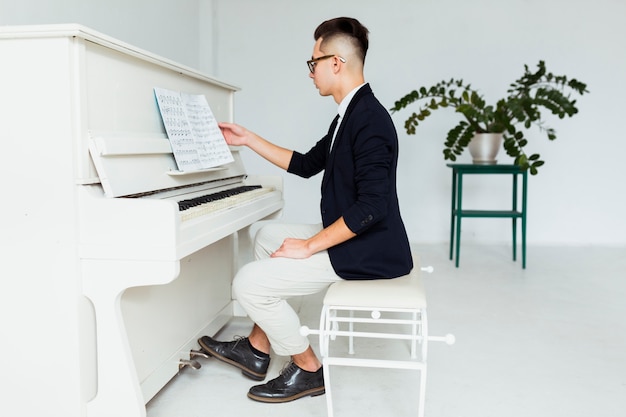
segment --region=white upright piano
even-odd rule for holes
[[[198,172],[178,171],[154,97],[153,87],[204,95],[218,121],[233,120],[233,95],[238,88],[79,25],[0,27],[0,183],[4,197],[0,223],[1,247],[0,326],[3,336],[0,352],[0,373],[3,385],[0,415],[15,416],[145,417],[145,404],[186,365],[195,365],[192,351],[198,348],[196,341],[202,334],[215,334],[237,311],[231,296],[231,282],[244,248],[248,247],[248,229],[254,222],[277,216],[283,207],[282,183],[279,177],[252,177],[247,174],[238,148],[231,148],[234,163]],[[220,199],[182,211],[179,201],[215,194]],[[255,186],[249,191],[223,197],[242,186]]]

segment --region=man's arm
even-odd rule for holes
[[[332,224],[315,235],[308,239],[299,239],[287,238],[271,257],[307,258],[314,254],[346,241],[357,235],[347,227],[342,216]],[[228,144],[235,146],[247,146],[261,156],[278,167],[287,170],[293,155],[293,151],[275,145],[256,134],[238,125],[229,123],[219,123],[220,128]]]
[[[264,139],[258,135],[238,125],[230,123],[218,123],[219,126],[226,140],[227,144],[235,146],[246,146],[273,164],[287,171],[293,152],[293,151],[280,147]]]

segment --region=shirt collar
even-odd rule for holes
[[[347,94],[341,102],[338,107],[338,113],[341,119],[342,118],[343,118],[349,104],[356,93],[361,87],[365,85],[365,83],[363,83],[352,90]]]

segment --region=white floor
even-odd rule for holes
[[[449,259],[447,245],[415,246],[423,265],[433,265],[435,272],[424,277],[427,292],[430,335],[455,334],[457,341],[453,346],[430,342],[425,417],[626,417],[626,248],[529,247],[526,271],[521,269],[520,261],[511,262],[510,247],[463,245],[460,266],[457,270]],[[239,371],[213,359],[201,359],[202,368],[198,370],[186,369],[147,405],[148,417],[265,416],[326,416],[325,396],[304,399],[284,404],[262,404],[247,399],[246,392],[254,382],[242,376]],[[334,367],[333,371],[335,415],[340,417],[363,416],[416,416],[417,410],[418,374],[407,371]],[[321,298],[317,296],[302,300],[301,313],[303,324],[316,328]],[[247,319],[236,319],[217,336],[228,341],[233,335],[246,335],[251,326]],[[287,358],[273,357],[268,377],[277,375]],[[385,349],[373,341],[366,349]],[[317,338],[311,337],[312,344],[316,346]]]

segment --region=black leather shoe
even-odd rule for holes
[[[248,397],[257,401],[269,403],[280,403],[295,400],[307,396],[314,396],[321,395],[325,393],[323,374],[322,368],[315,372],[310,372],[303,370],[292,362],[290,362],[277,378],[273,379],[262,385],[253,386],[249,391]]]
[[[255,354],[252,350],[248,338],[242,337],[230,342],[219,342],[207,336],[203,336],[197,341],[204,352],[222,361],[241,369],[244,375],[254,380],[259,381],[263,380],[266,376],[270,360],[269,354],[265,357]]]

